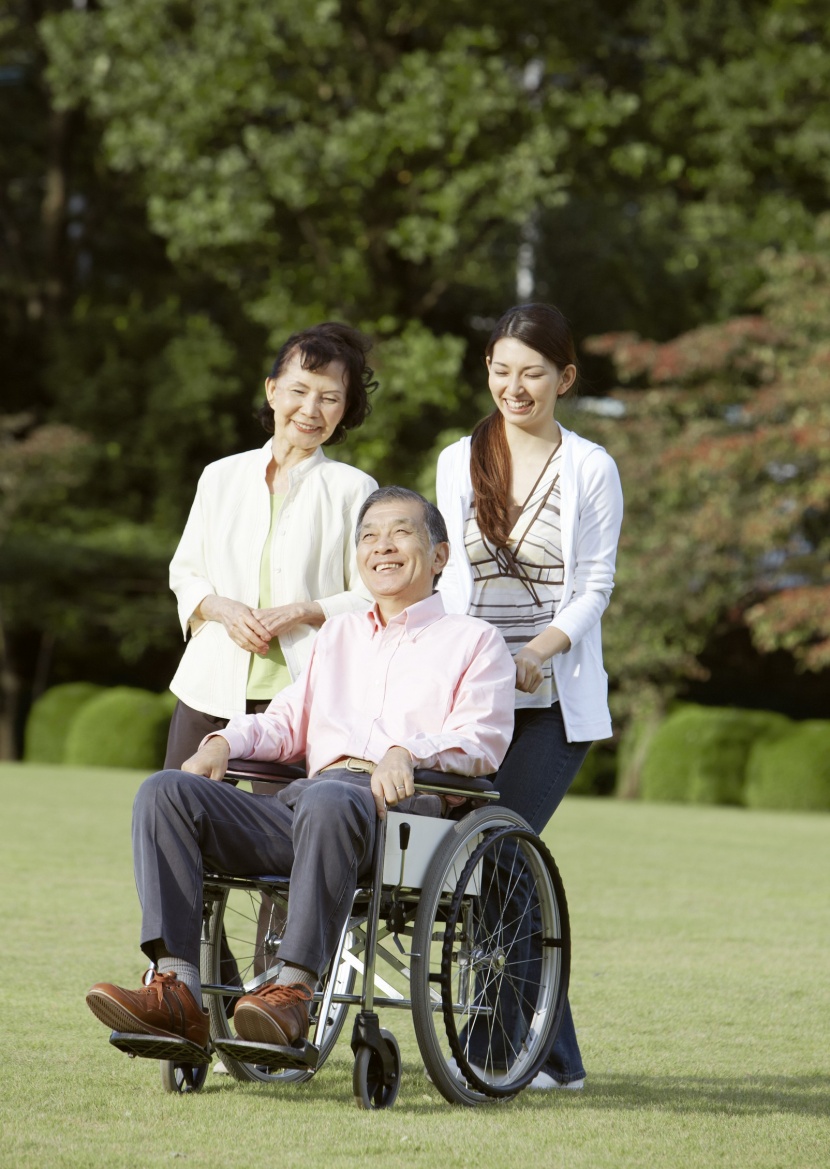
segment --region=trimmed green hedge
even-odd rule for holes
[[[641,777],[641,795],[645,800],[738,805],[744,803],[744,789],[748,757],[753,745],[760,741],[774,741],[787,734],[795,724],[783,715],[761,711],[688,705],[668,716],[655,732],[648,746]]]
[[[619,797],[625,799],[638,798],[641,793],[641,781],[642,771],[651,741],[660,725],[660,719],[654,711],[631,719],[622,734],[619,743],[616,760],[616,780],[614,792]]]
[[[35,763],[63,763],[67,738],[72,723],[81,708],[90,700],[102,693],[103,687],[92,683],[78,682],[56,685],[48,690],[33,704],[27,720],[24,739],[24,761]]]
[[[617,756],[613,746],[603,742],[592,745],[581,768],[570,787],[568,794],[599,796],[610,795],[614,790],[616,779]]]
[[[830,810],[830,720],[809,720],[794,725],[790,733],[773,741],[761,740],[752,747],[748,762],[746,790],[746,805],[755,808],[799,810]]]
[[[63,762],[71,765],[120,767],[151,771],[161,768],[165,753],[167,736],[175,698],[168,693],[161,695],[130,687],[116,687],[107,690],[80,708],[70,728]]]

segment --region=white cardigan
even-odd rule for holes
[[[603,448],[560,426],[562,437],[561,502],[561,529],[564,566],[562,597],[551,625],[565,633],[572,643],[569,652],[552,657],[552,666],[568,741],[583,741],[607,738],[612,734],[607,697],[608,687],[602,659],[600,619],[608,603],[613,586],[616,552],[623,511],[622,491],[616,464]],[[470,462],[471,438],[467,436],[444,450],[439,457],[437,475],[437,503],[447,522],[452,553],[438,586],[448,612],[468,612],[473,593],[473,574],[464,550],[464,530],[473,502]]]
[[[271,523],[270,497],[264,475],[272,454],[270,441],[261,448],[228,457],[207,465],[200,479],[191,512],[170,566],[170,586],[176,596],[179,617],[185,639],[192,634],[169,689],[189,707],[222,718],[245,713],[250,654],[232,641],[221,622],[197,620],[192,614],[208,594],[231,597],[255,609],[258,605],[261,556]],[[273,607],[299,601],[319,601],[327,617],[342,612],[369,607],[370,599],[359,577],[353,540],[357,516],[362,503],[377,486],[373,479],[354,467],[328,459],[320,449],[289,472],[289,487],[278,516],[271,556],[271,594]],[[292,679],[296,679],[308,659],[317,629],[301,624],[278,638]]]

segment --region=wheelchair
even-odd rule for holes
[[[233,1028],[234,1001],[277,977],[281,936],[286,921],[290,878],[268,875],[239,876],[205,873],[201,957],[202,995],[209,1011],[211,1039],[207,1052],[187,1041],[113,1033],[109,1042],[129,1054],[159,1059],[164,1090],[180,1093],[198,1092],[205,1084],[213,1053],[236,1080],[278,1084],[307,1081],[319,1071],[343,1030],[350,1007],[357,1008],[351,1036],[354,1099],[361,1109],[383,1109],[394,1105],[401,1083],[401,1055],[393,1033],[380,1025],[378,1011],[409,1010],[427,1075],[446,1101],[469,1106],[511,1099],[530,1083],[545,1061],[555,1041],[566,1002],[570,964],[569,920],[563,885],[550,851],[519,815],[497,806],[498,795],[488,780],[420,770],[415,772],[416,792],[443,796],[444,818],[389,811],[377,829],[371,881],[357,889],[351,911],[328,968],[314,992],[308,1039],[289,1048],[238,1039]],[[233,782],[259,779],[282,786],[305,773],[285,764],[232,760],[226,778]],[[447,809],[447,797],[463,797],[462,804]]]

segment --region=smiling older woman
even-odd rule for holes
[[[184,533],[170,566],[170,580],[187,646],[170,688],[177,697],[164,766],[177,768],[194,753],[203,737],[222,728],[233,715],[261,711],[278,691],[297,677],[308,658],[316,631],[331,614],[367,607],[370,601],[359,578],[354,549],[354,524],[363,501],[377,486],[372,478],[353,467],[328,459],[320,448],[342,441],[348,430],[360,426],[370,410],[368,395],[376,384],[366,360],[370,341],[350,326],[328,321],[292,335],[281,347],[265,385],[266,401],[258,416],[271,437],[263,448],[234,455],[210,464],[202,474]]]

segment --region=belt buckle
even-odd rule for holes
[[[372,774],[367,761],[359,759],[350,756],[346,761],[345,765],[346,769],[353,773]]]

